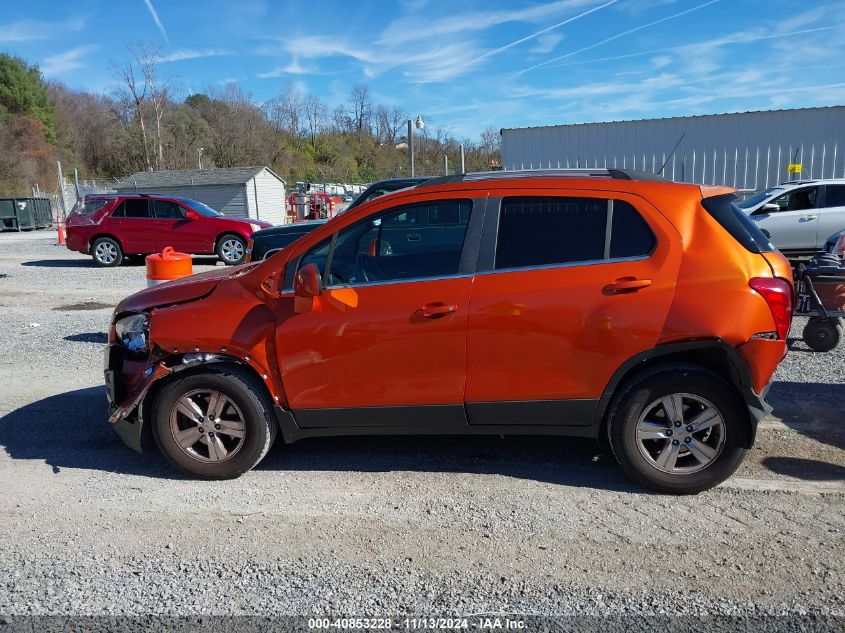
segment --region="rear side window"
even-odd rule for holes
[[[827,185],[825,193],[825,207],[845,207],[845,185]]]
[[[704,209],[739,243],[747,250],[754,253],[773,252],[775,248],[753,220],[735,204],[736,194],[725,194],[704,199],[701,203]]]
[[[148,201],[144,199],[128,199],[123,201],[117,209],[113,212],[112,217],[119,218],[150,218]]]
[[[88,200],[84,200],[81,204],[77,203],[72,212],[81,215],[91,215],[103,208],[109,201],[108,199],[92,199]]]
[[[505,198],[500,213],[495,268],[500,269],[562,264],[650,255],[657,241],[649,226],[633,206],[623,201],[600,198],[550,197]]]
[[[612,220],[612,232],[609,255],[613,259],[649,255],[654,249],[656,245],[656,238],[646,222],[633,206],[624,201],[616,200],[613,205]]]

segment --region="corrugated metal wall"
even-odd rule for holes
[[[259,173],[246,185],[250,216],[276,224],[286,223],[287,217],[285,210],[285,188],[284,183],[266,169]]]
[[[758,189],[798,177],[786,172],[787,164],[795,162],[803,165],[802,178],[845,178],[845,106],[832,107],[586,124],[509,129],[502,130],[503,170],[526,169],[588,167],[615,167],[657,172],[683,134],[683,139],[664,169],[663,175],[673,180],[733,186],[742,189]]]

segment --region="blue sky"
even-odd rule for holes
[[[563,0],[551,2],[399,0],[328,1],[212,0],[185,2],[174,0],[29,0],[25,2],[3,0],[0,21],[0,49],[39,64],[47,77],[77,88],[110,94],[115,88],[114,68],[127,57],[127,44],[140,41],[158,48],[166,63],[161,67],[179,95],[219,91],[233,81],[259,101],[271,99],[288,81],[336,106],[357,82],[369,85],[375,101],[423,115],[432,127],[444,126],[453,135],[472,138],[489,125],[495,128],[841,104],[845,103],[845,2],[839,0]]]

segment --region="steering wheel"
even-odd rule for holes
[[[369,256],[365,253],[358,253],[356,256],[356,264],[361,276],[365,282],[378,281],[383,277],[382,272],[377,262],[377,258]]]

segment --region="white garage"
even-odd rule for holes
[[[274,224],[284,224],[287,220],[285,209],[285,181],[266,166],[237,168],[221,168],[197,170],[171,170],[138,172],[119,181],[114,188],[120,193],[137,193],[179,196],[195,199],[229,216],[245,216],[270,222]]]

